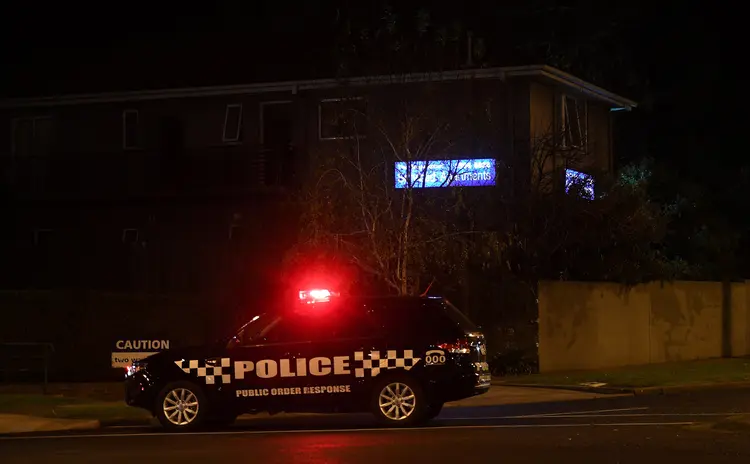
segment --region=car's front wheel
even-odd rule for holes
[[[417,425],[426,421],[428,409],[427,400],[420,384],[414,379],[406,375],[388,376],[388,377],[376,382],[373,389],[371,407],[372,411],[379,423],[389,426],[404,427]]]
[[[202,390],[196,385],[189,382],[173,382],[164,387],[157,398],[155,408],[156,417],[165,429],[176,431],[193,430],[203,425],[207,412],[206,398]]]

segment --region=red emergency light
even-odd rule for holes
[[[319,288],[313,288],[315,289],[303,290],[299,290],[299,298],[300,302],[308,304],[318,303],[325,302],[329,302],[331,298],[339,295],[327,289]]]

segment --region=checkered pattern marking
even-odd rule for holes
[[[198,377],[204,377],[207,385],[216,383],[227,384],[231,383],[231,373],[228,373],[231,363],[230,358],[220,358],[216,360],[216,365],[207,365],[205,360],[183,360],[175,361],[176,365],[182,369],[186,373],[195,375]]]
[[[413,350],[403,350],[403,357],[399,357],[397,350],[387,350],[385,357],[381,357],[381,351],[372,351],[367,355],[363,352],[354,352],[354,359],[356,363],[361,363],[361,367],[355,367],[355,377],[359,378],[364,377],[369,370],[371,377],[375,377],[384,369],[392,369],[401,368],[408,371],[416,365],[421,359],[414,357]]]

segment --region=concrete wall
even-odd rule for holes
[[[747,283],[733,283],[726,302],[721,283],[679,281],[667,284],[655,283],[646,284],[627,289],[617,284],[576,282],[549,282],[539,283],[539,346],[540,368],[542,372],[583,369],[595,369],[622,366],[720,357],[725,354],[741,356],[750,354],[750,294]]]

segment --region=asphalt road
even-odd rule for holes
[[[186,434],[166,434],[152,428],[114,428],[95,433],[73,433],[50,436],[36,435],[0,437],[0,463],[129,463],[137,462],[178,463],[230,459],[234,462],[281,463],[336,463],[467,462],[483,459],[492,462],[585,462],[608,463],[679,460],[683,462],[750,462],[750,432],[743,429],[728,431],[711,430],[707,425],[731,417],[750,417],[750,391],[727,390],[716,392],[673,396],[597,398],[592,400],[470,408],[447,408],[435,422],[428,427],[397,430],[375,428],[367,416],[314,416],[287,418],[281,415],[270,419],[245,421],[227,430]]]

